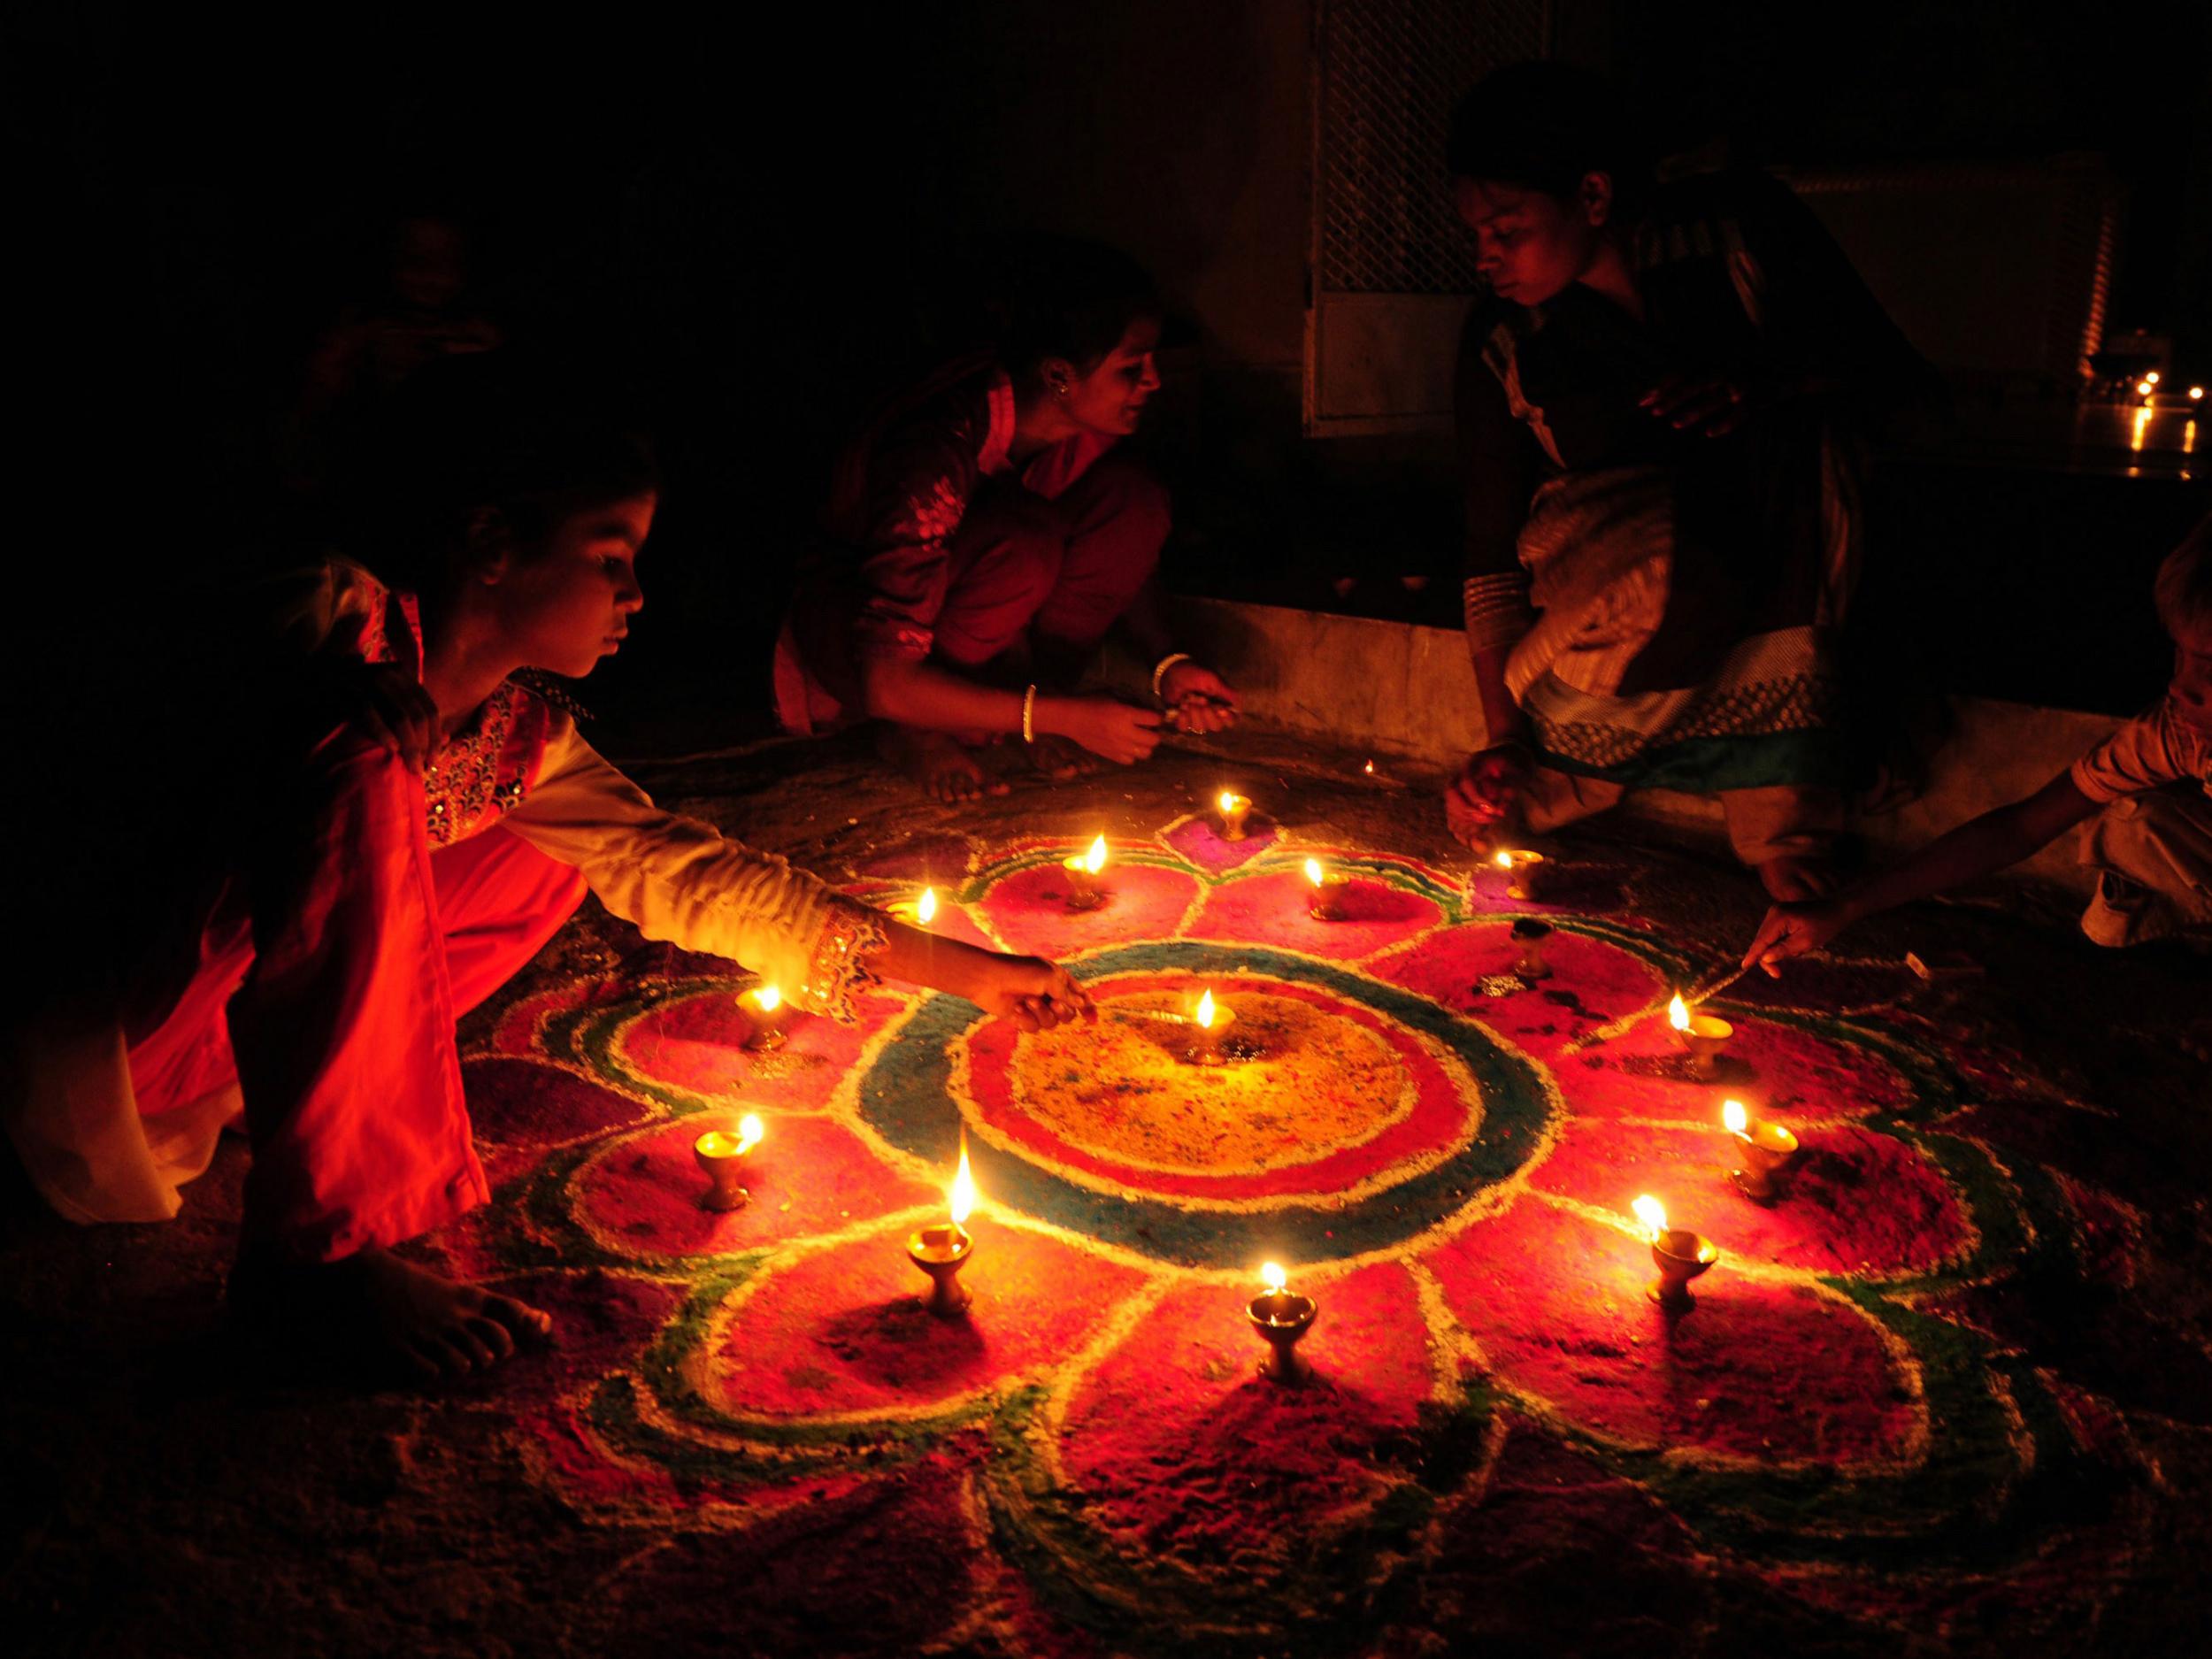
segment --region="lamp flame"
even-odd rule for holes
[[[1094,841],[1083,859],[1084,867],[1093,875],[1101,872],[1107,859],[1107,845],[1105,838],[1102,833]]]
[[[1507,850],[1500,850],[1495,856],[1494,863],[1500,870],[1510,870],[1513,862],[1511,853]]]
[[[1324,871],[1320,863],[1317,858],[1310,857],[1304,861],[1304,872],[1309,881],[1316,887],[1321,886],[1324,879]]]
[[[972,1178],[964,1133],[961,1142],[960,1154],[955,1179],[948,1194],[951,1219],[956,1225],[963,1225],[972,1211],[977,1200],[977,1190]]]
[[[1373,761],[1370,759],[1364,763],[1363,770],[1366,775],[1373,775],[1375,769]],[[2196,388],[2196,393],[2200,393],[2201,388]]]
[[[1729,1098],[1723,1104],[1723,1120],[1727,1131],[1740,1136],[1747,1132],[1748,1122],[1747,1111],[1741,1102]]]
[[[2187,396],[2193,400],[2202,400],[2206,389],[2200,385],[2193,385],[2188,389]]]
[[[933,920],[938,908],[938,902],[933,887],[926,887],[917,903],[916,915],[918,923],[926,926]]]
[[[1667,1230],[1667,1217],[1663,1207],[1656,1198],[1647,1194],[1636,1197],[1632,1207],[1639,1221],[1645,1228],[1651,1240],[1656,1242]]]
[[[1196,1019],[1202,1029],[1210,1029],[1215,1018],[1215,1004],[1210,988],[1202,994],[1196,1010]]]
[[[1280,1294],[1286,1288],[1286,1275],[1283,1266],[1272,1261],[1263,1263],[1261,1272],[1262,1280],[1271,1293]]]
[[[1218,807],[1224,813],[1232,812],[1234,809],[1237,798],[1232,791],[1224,790],[1217,797]]]
[[[2162,377],[2160,372],[2154,370],[2146,373],[2144,379],[2147,386],[2154,386],[2160,382]]]
[[[772,983],[761,985],[749,994],[756,1004],[763,1012],[772,1012],[780,1007],[783,998],[779,987]]]
[[[2139,395],[2147,395],[2152,392],[2154,381],[2147,377],[2138,382],[2135,389]]]
[[[1677,992],[1672,997],[1669,1006],[1669,1021],[1674,1030],[1686,1032],[1690,1026],[1690,1017],[1688,1009],[1680,995]]]
[[[741,1156],[748,1152],[764,1138],[764,1131],[762,1120],[758,1115],[748,1113],[741,1119],[739,1126],[740,1137],[737,1151]]]

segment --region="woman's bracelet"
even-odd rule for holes
[[[1193,660],[1188,653],[1176,652],[1164,657],[1154,669],[1151,679],[1152,693],[1156,702],[1164,702],[1162,687],[1165,673],[1177,664]]]
[[[1025,743],[1034,743],[1033,716],[1038,687],[1033,683],[1026,689],[1023,702],[1021,725],[1021,733]]]

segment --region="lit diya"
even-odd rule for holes
[[[1253,803],[1249,797],[1224,789],[1217,796],[1216,802],[1221,839],[1229,841],[1240,841],[1247,838],[1247,820]]]
[[[1318,1306],[1312,1297],[1287,1292],[1285,1269],[1271,1261],[1261,1269],[1265,1290],[1248,1303],[1248,1315],[1255,1330],[1269,1344],[1269,1356],[1259,1363],[1260,1374],[1279,1384],[1296,1386],[1311,1373],[1295,1354],[1296,1346],[1314,1322]]]
[[[1193,1018],[1198,1034],[1196,1046],[1191,1052],[1191,1057],[1198,1065],[1218,1066],[1223,1064],[1222,1042],[1230,1026],[1234,1023],[1235,1014],[1225,1004],[1217,1004],[1209,988],[1202,993]]]
[[[1695,1304],[1687,1285],[1708,1270],[1717,1261],[1717,1248],[1694,1231],[1669,1227],[1664,1209],[1657,1199],[1643,1194],[1633,1201],[1632,1209],[1647,1236],[1658,1276],[1647,1286],[1646,1294],[1671,1315],[1686,1311]]]
[[[1547,860],[1541,853],[1525,849],[1501,849],[1494,856],[1493,864],[1506,878],[1508,896],[1517,900],[1532,902],[1540,896],[1544,879]]]
[[[766,1052],[780,1048],[787,1039],[787,1029],[797,1010],[786,1001],[776,984],[762,984],[743,994],[741,999],[752,1030],[741,1047],[749,1051]]]
[[[1743,1102],[1731,1098],[1723,1103],[1723,1124],[1736,1142],[1744,1164],[1731,1172],[1731,1179],[1746,1197],[1761,1205],[1770,1204],[1780,1195],[1787,1167],[1800,1148],[1797,1135],[1782,1125],[1750,1119]]]
[[[977,1196],[963,1133],[956,1176],[949,1193],[949,1224],[920,1226],[910,1234],[906,1247],[910,1260],[932,1279],[932,1290],[925,1304],[928,1312],[942,1318],[963,1314],[970,1305],[970,1294],[957,1278],[972,1250],[974,1241],[963,1225],[972,1211]]]
[[[1725,1019],[1704,1014],[1693,1015],[1678,992],[1669,1003],[1669,1018],[1681,1048],[1688,1057],[1691,1074],[1698,1079],[1710,1080],[1716,1074],[1719,1060],[1733,1032],[1733,1025]]]
[[[1080,911],[1094,909],[1103,902],[1106,896],[1098,885],[1098,879],[1107,862],[1107,845],[1102,833],[1096,838],[1085,854],[1064,858],[1063,864],[1069,887],[1069,909]]]
[[[1333,921],[1345,919],[1345,900],[1349,889],[1351,878],[1347,872],[1326,869],[1317,858],[1309,857],[1304,862],[1304,872],[1313,889],[1309,897],[1309,911],[1316,920]]]
[[[749,1152],[763,1139],[764,1128],[760,1117],[748,1113],[741,1119],[737,1134],[717,1129],[702,1134],[695,1143],[695,1157],[710,1184],[699,1201],[703,1208],[716,1211],[730,1211],[746,1205],[750,1194],[741,1181]]]
[[[918,896],[895,902],[889,907],[889,913],[896,918],[923,928],[930,927],[938,911],[939,902],[933,887],[926,887]]]
[[[1518,949],[1514,972],[1522,980],[1535,981],[1550,978],[1552,971],[1545,957],[1545,946],[1554,930],[1550,924],[1525,916],[1511,925],[1510,934]]]

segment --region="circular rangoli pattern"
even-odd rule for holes
[[[1271,828],[1233,848],[1187,819],[1115,849],[1102,909],[1069,909],[1058,843],[1018,842],[940,882],[942,933],[1064,959],[1100,1001],[1101,1024],[1027,1036],[949,996],[873,990],[853,1027],[803,1020],[780,1051],[749,1053],[740,976],[703,964],[652,986],[573,984],[516,1004],[468,1065],[471,1101],[496,1199],[450,1242],[472,1271],[511,1279],[586,1325],[602,1364],[530,1409],[542,1477],[587,1509],[675,1504],[747,1529],[772,1555],[787,1515],[879,1512],[953,1587],[911,1614],[920,1646],[985,1601],[1040,1651],[1176,1647],[1199,1624],[1235,1652],[1351,1617],[1496,1481],[1503,1417],[1532,1420],[1672,1516],[1701,1550],[1747,1553],[1815,1599],[1847,1574],[1981,1552],[1975,1571],[2025,1571],[2045,1540],[2025,1521],[1992,1536],[1957,1519],[2007,1515],[2031,1472],[2094,1432],[2059,1389],[1945,1304],[1959,1290],[2019,1272],[2088,1201],[2052,1179],[1999,1163],[1961,1123],[1960,1072],[1893,1010],[1912,981],[1884,964],[1827,964],[1794,1004],[1786,984],[1714,1004],[1738,1029],[1718,1079],[1691,1079],[1661,1018],[1587,1049],[1575,1041],[1702,969],[1634,919],[1550,904],[1549,979],[1516,979],[1515,905],[1486,880],[1380,854],[1290,845]],[[964,1136],[980,1191],[966,1319],[930,1318],[903,1239],[935,1219]],[[1304,1390],[1263,1383],[1242,1307],[1266,1258],[1320,1302]],[[1627,1207],[1647,1191],[1722,1250],[1689,1315],[1670,1320],[1643,1295],[1653,1263]],[[1736,1192],[1717,1112],[1724,1094],[1797,1130],[1805,1148],[1784,1202],[1758,1209]],[[692,1141],[752,1110],[765,1121],[741,1210],[704,1210]],[[1314,853],[1355,874],[1345,920],[1312,919],[1300,864]],[[1221,1067],[1198,1065],[1189,1011],[1203,988],[1238,1011]],[[856,1549],[886,1548],[874,1524],[850,1529]]]

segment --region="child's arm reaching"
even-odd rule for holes
[[[1756,964],[1775,976],[1780,961],[1821,948],[1843,929],[1870,915],[2001,870],[2029,856],[2098,810],[2101,804],[2081,791],[2070,768],[2024,801],[1983,814],[1950,831],[1900,864],[1824,900],[1771,907],[1742,960],[1746,967]]]

